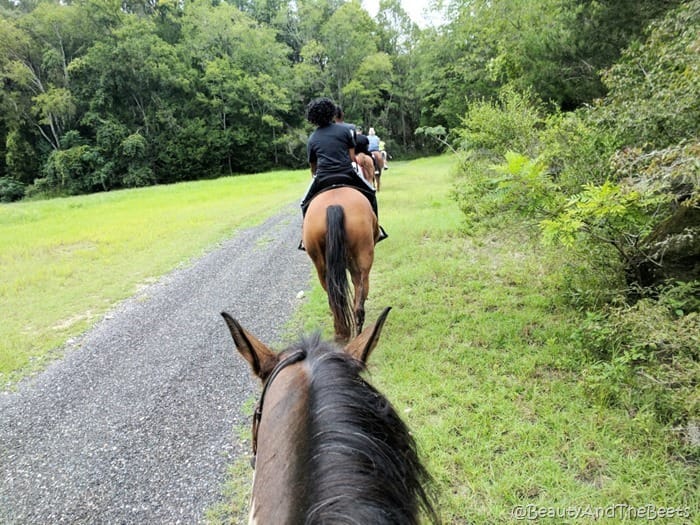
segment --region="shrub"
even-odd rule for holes
[[[550,196],[544,194],[555,189],[546,172],[546,166],[535,156],[539,148],[538,131],[544,124],[542,107],[528,94],[520,93],[509,87],[501,89],[498,100],[494,102],[485,101],[473,102],[463,120],[463,127],[457,131],[461,141],[461,148],[465,153],[461,158],[453,195],[465,217],[467,228],[473,228],[478,223],[484,223],[518,211],[527,211],[533,215]],[[535,197],[535,202],[528,202],[529,197]]]
[[[611,306],[594,313],[589,313],[584,323],[574,336],[588,363],[583,376],[584,385],[598,402],[623,407],[633,413],[644,410],[651,411],[661,423],[680,424],[700,418],[700,391],[697,386],[700,375],[700,316],[697,299],[700,295],[700,282],[675,284],[665,287],[657,299],[645,298],[632,305]]]
[[[570,246],[580,242],[609,244],[617,251],[623,261],[630,261],[636,254],[639,244],[639,240],[649,233],[655,223],[653,215],[650,211],[656,209],[667,197],[641,192],[608,181],[599,186],[586,185],[582,192],[569,198],[562,212],[555,218],[542,220],[542,228],[546,240]]]
[[[545,122],[541,105],[528,93],[521,93],[507,86],[500,91],[498,100],[494,102],[482,100],[471,104],[466,115],[462,120],[463,126],[458,132],[462,140],[462,148],[466,150],[482,151],[496,158],[504,155],[508,151],[514,151],[534,157],[539,153],[538,129],[542,128]]]
[[[90,147],[86,145],[79,145],[63,150],[55,150],[49,156],[42,170],[44,175],[43,180],[35,181],[35,185],[45,187],[49,192],[53,191],[61,193],[74,194],[84,193],[92,189],[91,176],[94,170],[92,165]]]
[[[498,200],[494,191],[495,183],[489,162],[472,153],[464,156],[459,168],[453,191],[453,196],[464,217],[465,232],[472,230],[478,225],[486,226],[492,222],[496,226],[501,219]]]
[[[580,192],[585,184],[601,184],[609,179],[611,170],[609,161],[616,149],[616,143],[610,131],[593,125],[589,120],[590,108],[584,108],[579,111],[565,114],[557,113],[547,118],[547,124],[540,134],[542,145],[541,159],[547,163],[550,172],[565,195],[572,195]]]
[[[0,177],[0,202],[10,202],[22,199],[25,193],[25,185],[18,181],[10,177]]]

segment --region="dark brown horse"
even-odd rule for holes
[[[253,422],[253,447],[255,467],[249,523],[282,525],[338,523],[384,525],[393,524],[418,525],[421,512],[434,523],[438,521],[425,485],[430,478],[419,459],[414,441],[408,429],[388,400],[361,376],[368,358],[377,343],[383,325],[389,311],[387,307],[377,322],[344,347],[321,341],[318,335],[307,337],[277,355],[226,313],[222,313],[238,350],[264,384]]]
[[[373,151],[372,154],[376,167],[374,174],[375,182],[374,184],[377,191],[377,193],[380,189],[381,183],[381,177],[384,167],[384,157],[380,151]]]
[[[330,309],[334,319],[335,334],[337,342],[346,342],[362,330],[364,319],[364,305],[369,292],[369,275],[373,263],[375,242],[380,234],[377,219],[367,198],[359,190],[349,187],[337,187],[323,192],[315,196],[309,205],[303,223],[303,242],[309,256],[315,265],[320,282],[327,294]],[[349,270],[354,290],[354,299],[347,274]]]

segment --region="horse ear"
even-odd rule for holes
[[[391,308],[392,307],[388,307],[383,310],[378,319],[374,324],[364,329],[362,332],[346,345],[345,351],[355,358],[366,364],[370,354],[376,346],[382,329]]]
[[[229,329],[239,353],[243,356],[250,365],[254,374],[264,381],[274,368],[278,360],[278,356],[264,344],[243,328],[238,321],[225,312],[220,312],[225,321]]]

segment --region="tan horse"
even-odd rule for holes
[[[364,304],[369,292],[369,274],[373,263],[375,243],[380,235],[377,218],[367,198],[359,190],[349,187],[338,187],[323,192],[315,196],[309,205],[303,223],[303,242],[308,255],[314,263],[321,284],[328,295],[329,306],[333,316],[336,341],[345,342],[362,330],[364,319]],[[354,289],[354,300],[347,275],[349,271]]]
[[[375,173],[374,164],[372,158],[366,154],[362,153],[356,153],[356,160],[357,164],[361,167],[364,178],[374,187],[376,188],[375,179]]]
[[[378,193],[380,189],[381,183],[381,177],[384,167],[384,157],[380,151],[373,151],[372,155],[376,164],[377,169],[374,173],[375,181],[375,187]]]
[[[321,341],[318,335],[305,337],[288,349],[276,354],[226,313],[222,313],[239,352],[251,366],[253,372],[263,383],[262,393],[254,414],[252,439],[255,468],[249,519],[250,524],[350,523],[419,525],[421,511],[431,523],[439,522],[428,486],[431,477],[421,463],[413,437],[390,402],[361,376],[367,361],[376,344],[390,309],[386,308],[375,323],[344,347]]]

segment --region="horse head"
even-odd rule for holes
[[[387,399],[360,376],[377,343],[390,309],[386,308],[375,323],[364,330],[344,346],[321,340],[319,334],[308,336],[278,354],[249,333],[230,314],[222,313],[239,352],[264,385],[253,419],[253,447],[256,458],[250,516],[250,523],[321,523],[344,521],[358,523],[418,523],[421,508],[433,519],[437,520],[430,498],[422,486],[430,478],[419,460],[413,437]]]

